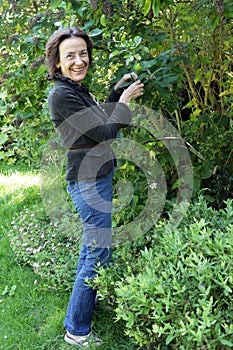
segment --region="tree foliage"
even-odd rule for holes
[[[3,0],[0,5],[1,19],[1,33],[0,70],[1,96],[0,107],[1,117],[0,158],[4,161],[10,163],[21,161],[27,164],[37,164],[43,148],[53,129],[48,116],[47,97],[50,87],[46,82],[45,51],[45,44],[49,36],[57,29],[68,26],[78,26],[87,31],[93,39],[95,45],[93,67],[87,79],[91,90],[100,100],[104,99],[109,91],[108,84],[112,84],[128,70],[134,70],[145,83],[145,93],[139,103],[159,111],[174,124],[181,136],[197,150],[192,156],[196,174],[196,189],[205,186],[212,188],[209,194],[218,195],[219,203],[232,189],[232,172],[233,168],[232,151],[232,110],[233,104],[232,61],[232,0],[201,1],[155,0],[89,0],[55,0],[51,1]],[[163,159],[165,153],[160,150],[156,154]],[[201,159],[196,154],[202,154]]]

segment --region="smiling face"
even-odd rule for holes
[[[80,84],[85,77],[89,66],[89,58],[87,49],[87,45],[84,39],[77,37],[72,37],[66,39],[61,42],[59,46],[59,50],[60,62],[56,66],[61,69],[61,73],[65,76]]]

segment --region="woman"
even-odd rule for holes
[[[143,85],[139,80],[135,81],[126,89],[122,92],[119,86],[131,78],[131,74],[125,74],[121,80],[115,86],[108,99],[106,104],[102,107],[97,103],[87,88],[82,84],[92,60],[92,42],[86,33],[77,28],[69,28],[58,31],[51,36],[46,45],[46,54],[49,73],[48,78],[54,81],[54,85],[49,97],[48,101],[51,118],[63,139],[64,145],[67,149],[66,179],[68,183],[68,190],[81,218],[83,229],[83,237],[76,277],[64,324],[66,330],[65,341],[73,345],[88,347],[91,342],[99,345],[102,341],[91,333],[91,325],[96,296],[96,292],[87,282],[95,277],[97,268],[106,266],[111,258],[111,215],[112,193],[112,181],[114,165],[114,156],[109,144],[116,138],[118,130],[130,124],[131,115],[127,105],[134,99],[143,94]],[[136,74],[132,73],[136,79]]]

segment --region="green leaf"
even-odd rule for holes
[[[210,24],[210,28],[213,32],[215,30],[219,22],[220,18],[217,14],[212,20]]]
[[[142,40],[142,37],[139,36],[135,36],[134,39],[134,41],[137,47],[141,42]]]
[[[105,27],[106,25],[106,18],[105,14],[102,14],[101,19],[100,17],[100,21],[101,25]]]
[[[82,30],[86,31],[87,30],[91,27],[92,27],[92,26],[95,22],[93,19],[91,20],[86,22],[86,23],[82,28]]]
[[[233,343],[229,341],[224,339],[220,339],[220,343],[227,346],[232,347],[233,347]]]
[[[66,3],[66,12],[70,12],[72,9],[72,2],[68,2],[70,3]]]
[[[162,87],[168,87],[177,80],[178,80],[179,77],[177,75],[167,74],[168,75],[164,75],[162,79],[163,80],[159,80],[158,78],[158,84]]]
[[[53,1],[52,2],[51,9],[53,10],[60,6],[62,4],[63,0],[55,0]]]
[[[166,339],[166,345],[170,344],[170,342],[176,337],[172,334],[170,334]]]
[[[117,50],[113,51],[111,54],[110,52],[109,59],[110,59],[120,54],[122,52],[120,50]]]
[[[161,5],[161,4],[160,0],[153,0],[152,6],[152,10],[155,17],[158,17],[160,11]]]
[[[25,114],[21,115],[21,118],[24,119],[28,119],[33,117],[35,116],[31,113],[23,113]]]
[[[1,145],[7,141],[8,140],[8,136],[3,134],[1,135],[0,136],[0,145]]]
[[[91,37],[100,36],[98,35],[102,34],[103,30],[98,28],[95,29],[90,32],[89,31],[89,36]]]
[[[146,71],[151,68],[157,63],[156,59],[151,59],[153,60],[141,61],[141,63],[140,63],[142,68],[140,68],[144,71]]]
[[[151,8],[151,4],[152,0],[147,0],[145,1],[144,12],[144,16],[146,16],[149,12]]]
[[[131,328],[133,325],[135,321],[134,316],[130,314],[129,316],[129,320],[126,322],[126,326],[129,328]]]

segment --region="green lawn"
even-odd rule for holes
[[[16,215],[25,205],[29,207],[39,198],[39,176],[34,173],[16,172],[0,173],[0,242],[1,246],[0,255],[0,349],[3,350],[61,350],[70,349],[74,348],[63,341],[64,332],[63,327],[63,321],[69,296],[67,292],[59,290],[59,292],[52,290],[42,290],[40,281],[38,277],[31,268],[24,266],[18,264],[11,248],[8,233]],[[124,349],[131,350],[136,349],[124,335],[123,325],[114,322],[114,313],[106,307],[103,300],[98,307],[95,315],[93,328],[103,340],[104,344],[98,349],[109,350],[117,350]]]

